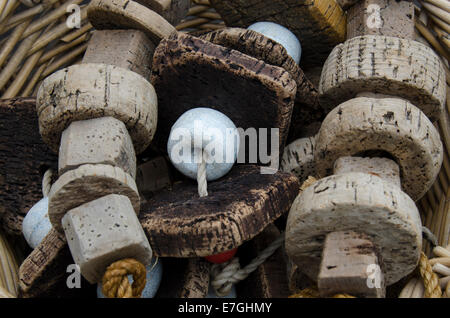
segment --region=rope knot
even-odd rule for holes
[[[146,284],[146,269],[144,265],[135,259],[124,259],[113,263],[108,267],[103,277],[102,284],[102,291],[106,298],[139,298]],[[127,275],[133,275],[133,283],[131,286]]]

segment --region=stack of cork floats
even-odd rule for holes
[[[317,283],[321,297],[342,293],[365,297],[385,297],[385,287],[398,281],[413,271],[418,263],[422,244],[422,224],[415,204],[429,189],[438,175],[443,159],[443,147],[439,134],[433,124],[443,110],[446,94],[445,72],[438,56],[428,47],[414,40],[414,7],[410,1],[372,0],[361,0],[348,8],[347,41],[334,48],[324,65],[319,90],[321,104],[330,110],[315,139],[314,158],[316,173],[322,178],[305,189],[297,198],[290,211],[286,231],[286,251],[292,262]]]
[[[108,266],[117,261],[124,260],[137,266],[136,271],[145,271],[144,265],[148,265],[152,257],[152,249],[137,217],[140,209],[140,198],[135,181],[136,173],[136,156],[148,147],[154,136],[157,124],[157,96],[149,80],[153,53],[160,40],[175,32],[175,28],[168,22],[177,23],[187,12],[189,1],[158,1],[92,0],[88,8],[88,17],[96,30],[90,41],[82,64],[63,69],[46,78],[39,89],[37,97],[37,108],[41,136],[51,149],[59,152],[58,171],[59,177],[52,186],[49,195],[49,217],[54,229],[65,234],[71,253],[83,276],[91,283],[101,282]],[[112,295],[103,281],[104,294]],[[141,293],[133,286],[132,296],[137,296]]]

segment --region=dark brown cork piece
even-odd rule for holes
[[[289,72],[280,67],[269,65],[259,60],[237,51],[185,34],[177,33],[162,41],[155,51],[151,81],[155,88],[158,96],[158,128],[155,138],[156,146],[161,149],[166,149],[167,142],[171,127],[180,116],[189,109],[200,107],[212,108],[223,113],[231,119],[237,127],[245,129],[250,128],[279,128],[280,149],[285,143],[289,128],[296,92],[296,84]]]
[[[0,201],[0,222],[7,234],[22,236],[22,220],[31,207],[43,198],[41,185],[44,172],[50,167],[57,168],[57,158],[40,138],[35,99],[33,98],[17,98],[6,100],[0,100],[0,186],[1,190]]]
[[[227,176],[219,180],[208,184],[208,197],[199,198],[196,181],[175,182],[171,190],[164,190],[148,200],[141,208],[140,220],[155,255],[162,257],[200,257],[218,254],[235,248],[250,240],[263,231],[265,227],[289,210],[299,191],[299,181],[294,175],[280,172],[270,175],[261,174],[260,167],[243,165],[234,167]]]

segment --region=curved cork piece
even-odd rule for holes
[[[354,38],[339,45],[334,49],[325,63],[320,81],[319,92],[321,105],[330,110],[341,103],[354,97],[359,93],[368,91],[374,93],[392,95],[404,98],[412,102],[418,107],[433,121],[438,118],[443,109],[446,96],[446,82],[444,68],[439,58],[431,48],[419,42],[400,38],[377,35],[368,35]]]
[[[302,183],[310,176],[315,176],[316,174],[315,163],[314,159],[315,137],[309,137],[307,138],[302,138],[295,141],[286,146],[281,160],[281,171],[293,173],[299,178],[300,183]]]
[[[250,30],[239,28],[226,28],[210,32],[200,37],[201,38],[215,44],[238,51],[251,56],[257,59],[262,60],[268,64],[281,67],[288,71],[297,84],[296,106],[301,107],[309,107],[311,112],[316,112],[318,106],[318,93],[314,86],[306,77],[299,65],[288,55],[286,50],[282,45],[260,33]],[[310,113],[309,117],[313,116]]]
[[[99,30],[108,29],[135,29],[143,31],[156,45],[160,40],[167,37],[176,30],[170,23],[157,13],[150,9],[132,0],[92,0],[88,7],[87,14],[89,20],[95,28]]]
[[[354,231],[366,234],[374,245],[387,285],[391,285],[410,273],[414,270],[418,262],[422,245],[422,227],[418,210],[413,201],[396,186],[376,176],[363,173],[349,173],[341,175],[335,175],[319,180],[303,191],[297,198],[291,208],[286,229],[286,251],[289,256],[311,279],[316,280],[319,270],[324,243],[324,239],[327,234],[338,231]]]
[[[283,0],[211,0],[211,3],[224,20],[227,26],[240,27],[246,28],[253,23],[263,21],[274,22],[284,26],[294,33],[301,42],[303,51],[302,56],[302,63],[305,65],[319,65],[323,63],[334,46],[346,40],[346,16],[344,12],[335,0],[303,0],[299,1]]]
[[[433,184],[439,172],[443,159],[443,146],[438,132],[428,118],[416,107],[407,101],[397,98],[374,98],[360,97],[348,101],[338,106],[326,117],[316,138],[315,162],[318,175],[323,177],[332,173],[334,163],[339,158],[345,156],[364,156],[364,152],[379,150],[389,153],[400,167],[403,190],[415,201],[421,198]]]
[[[236,126],[245,130],[251,127],[256,128],[279,128],[279,144],[282,149],[286,141],[296,94],[297,85],[290,74],[283,68],[271,65],[235,50],[228,49],[205,40],[185,34],[179,33],[171,36],[160,43],[155,52],[154,56],[151,80],[158,94],[159,115],[158,120],[158,128],[155,138],[155,144],[161,149],[166,149],[170,130],[178,118],[187,111],[196,107],[208,107],[221,112],[230,118]]]
[[[62,133],[72,122],[110,116],[122,121],[126,126],[133,141],[136,153],[142,152],[150,143],[156,130],[157,116],[157,97],[153,86],[141,76],[129,70],[110,65],[100,64],[80,64],[63,69],[53,74],[45,79],[39,89],[37,96],[36,106],[39,118],[39,128],[43,139],[53,151],[58,152]]]
[[[173,25],[179,24],[183,18],[187,16],[189,9],[191,5],[191,0],[133,0],[153,10],[157,13],[164,17],[167,21]]]
[[[95,164],[97,165],[87,164],[62,174],[59,178],[52,186],[49,195],[49,217],[53,227],[58,231],[62,232],[61,220],[65,213],[84,204],[110,194],[117,194],[127,196],[130,200],[137,215],[140,209],[140,197],[134,179],[120,168],[107,165]]]
[[[150,198],[143,204],[139,218],[156,256],[163,257],[201,257],[219,254],[237,248],[245,242],[250,240],[263,231],[266,226],[288,211],[299,190],[298,180],[294,175],[280,172],[273,174],[262,174],[258,166],[241,165],[235,167],[224,177],[208,184],[208,197],[199,198],[196,182],[189,180],[173,184],[172,189],[161,191]]]

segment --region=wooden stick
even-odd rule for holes
[[[23,11],[10,17],[5,27],[18,23],[23,22],[23,21],[33,17],[38,14],[44,11],[44,6],[41,4],[36,6],[29,9]],[[3,28],[0,31],[1,32]]]
[[[0,91],[5,86],[11,77],[16,71],[18,66],[21,64],[27,53],[30,49],[39,36],[39,32],[37,32],[27,38],[27,39],[23,40],[11,58],[0,74]]]
[[[17,0],[9,0],[4,8],[4,9],[0,17],[0,22],[4,22],[8,17],[20,4],[21,3]]]
[[[450,13],[440,8],[435,6],[428,3],[422,3],[423,7],[429,12],[441,19],[445,22],[445,23],[450,24]]]
[[[72,4],[79,4],[84,0],[71,0],[66,3],[65,4],[58,7],[43,17],[32,23],[24,33],[21,38],[25,38],[34,33],[40,30],[58,19],[66,14],[66,7]]]
[[[38,68],[35,72],[20,96],[27,97],[33,94],[33,90],[36,86],[36,84],[38,81],[41,75],[48,66],[52,61],[52,59],[51,59],[44,63],[38,67]]]
[[[207,6],[200,5],[196,5],[196,6],[191,7],[188,12],[187,16],[194,16],[202,12],[207,11],[211,9],[211,7]]]
[[[422,0],[424,1],[431,4],[436,6],[448,12],[450,12],[450,2],[449,4],[448,0]]]
[[[438,35],[438,39],[443,46],[447,49],[447,52],[450,52],[450,38],[448,33],[441,29],[435,24],[434,24],[432,28],[436,33]]]
[[[83,42],[87,42],[89,37],[87,33],[86,33],[81,36],[73,41],[69,43],[65,44],[64,43],[60,45],[45,53],[40,59],[37,64],[39,66],[47,62],[58,55],[74,47]]]
[[[182,30],[182,29],[194,27],[204,23],[206,23],[210,21],[209,19],[201,18],[197,18],[189,20],[183,22],[176,26],[177,31],[178,30]]]
[[[437,52],[447,59],[447,61],[450,61],[450,55],[441,45],[436,39],[429,29],[420,21],[416,21],[415,25],[417,29],[422,35],[432,46]]]
[[[72,52],[61,58],[52,63],[42,74],[40,78],[41,79],[43,79],[57,70],[64,65],[72,61],[81,54],[83,54],[84,53],[86,49],[88,44],[86,43],[73,50]]]
[[[0,0],[0,17],[3,13],[3,9],[4,10],[6,5],[8,1],[9,0]]]
[[[10,35],[5,44],[2,45],[2,48],[0,52],[0,68],[1,68],[3,64],[20,39],[23,33],[32,21],[30,20],[23,23],[15,29],[13,33]]]
[[[89,22],[88,22],[81,27],[81,28],[69,33],[62,38],[61,37],[61,41],[67,43],[71,42],[75,39],[88,32],[92,30],[93,28],[92,24]]]
[[[436,258],[430,259],[430,263],[432,266],[438,263],[448,267],[450,266],[450,257],[440,257]]]

